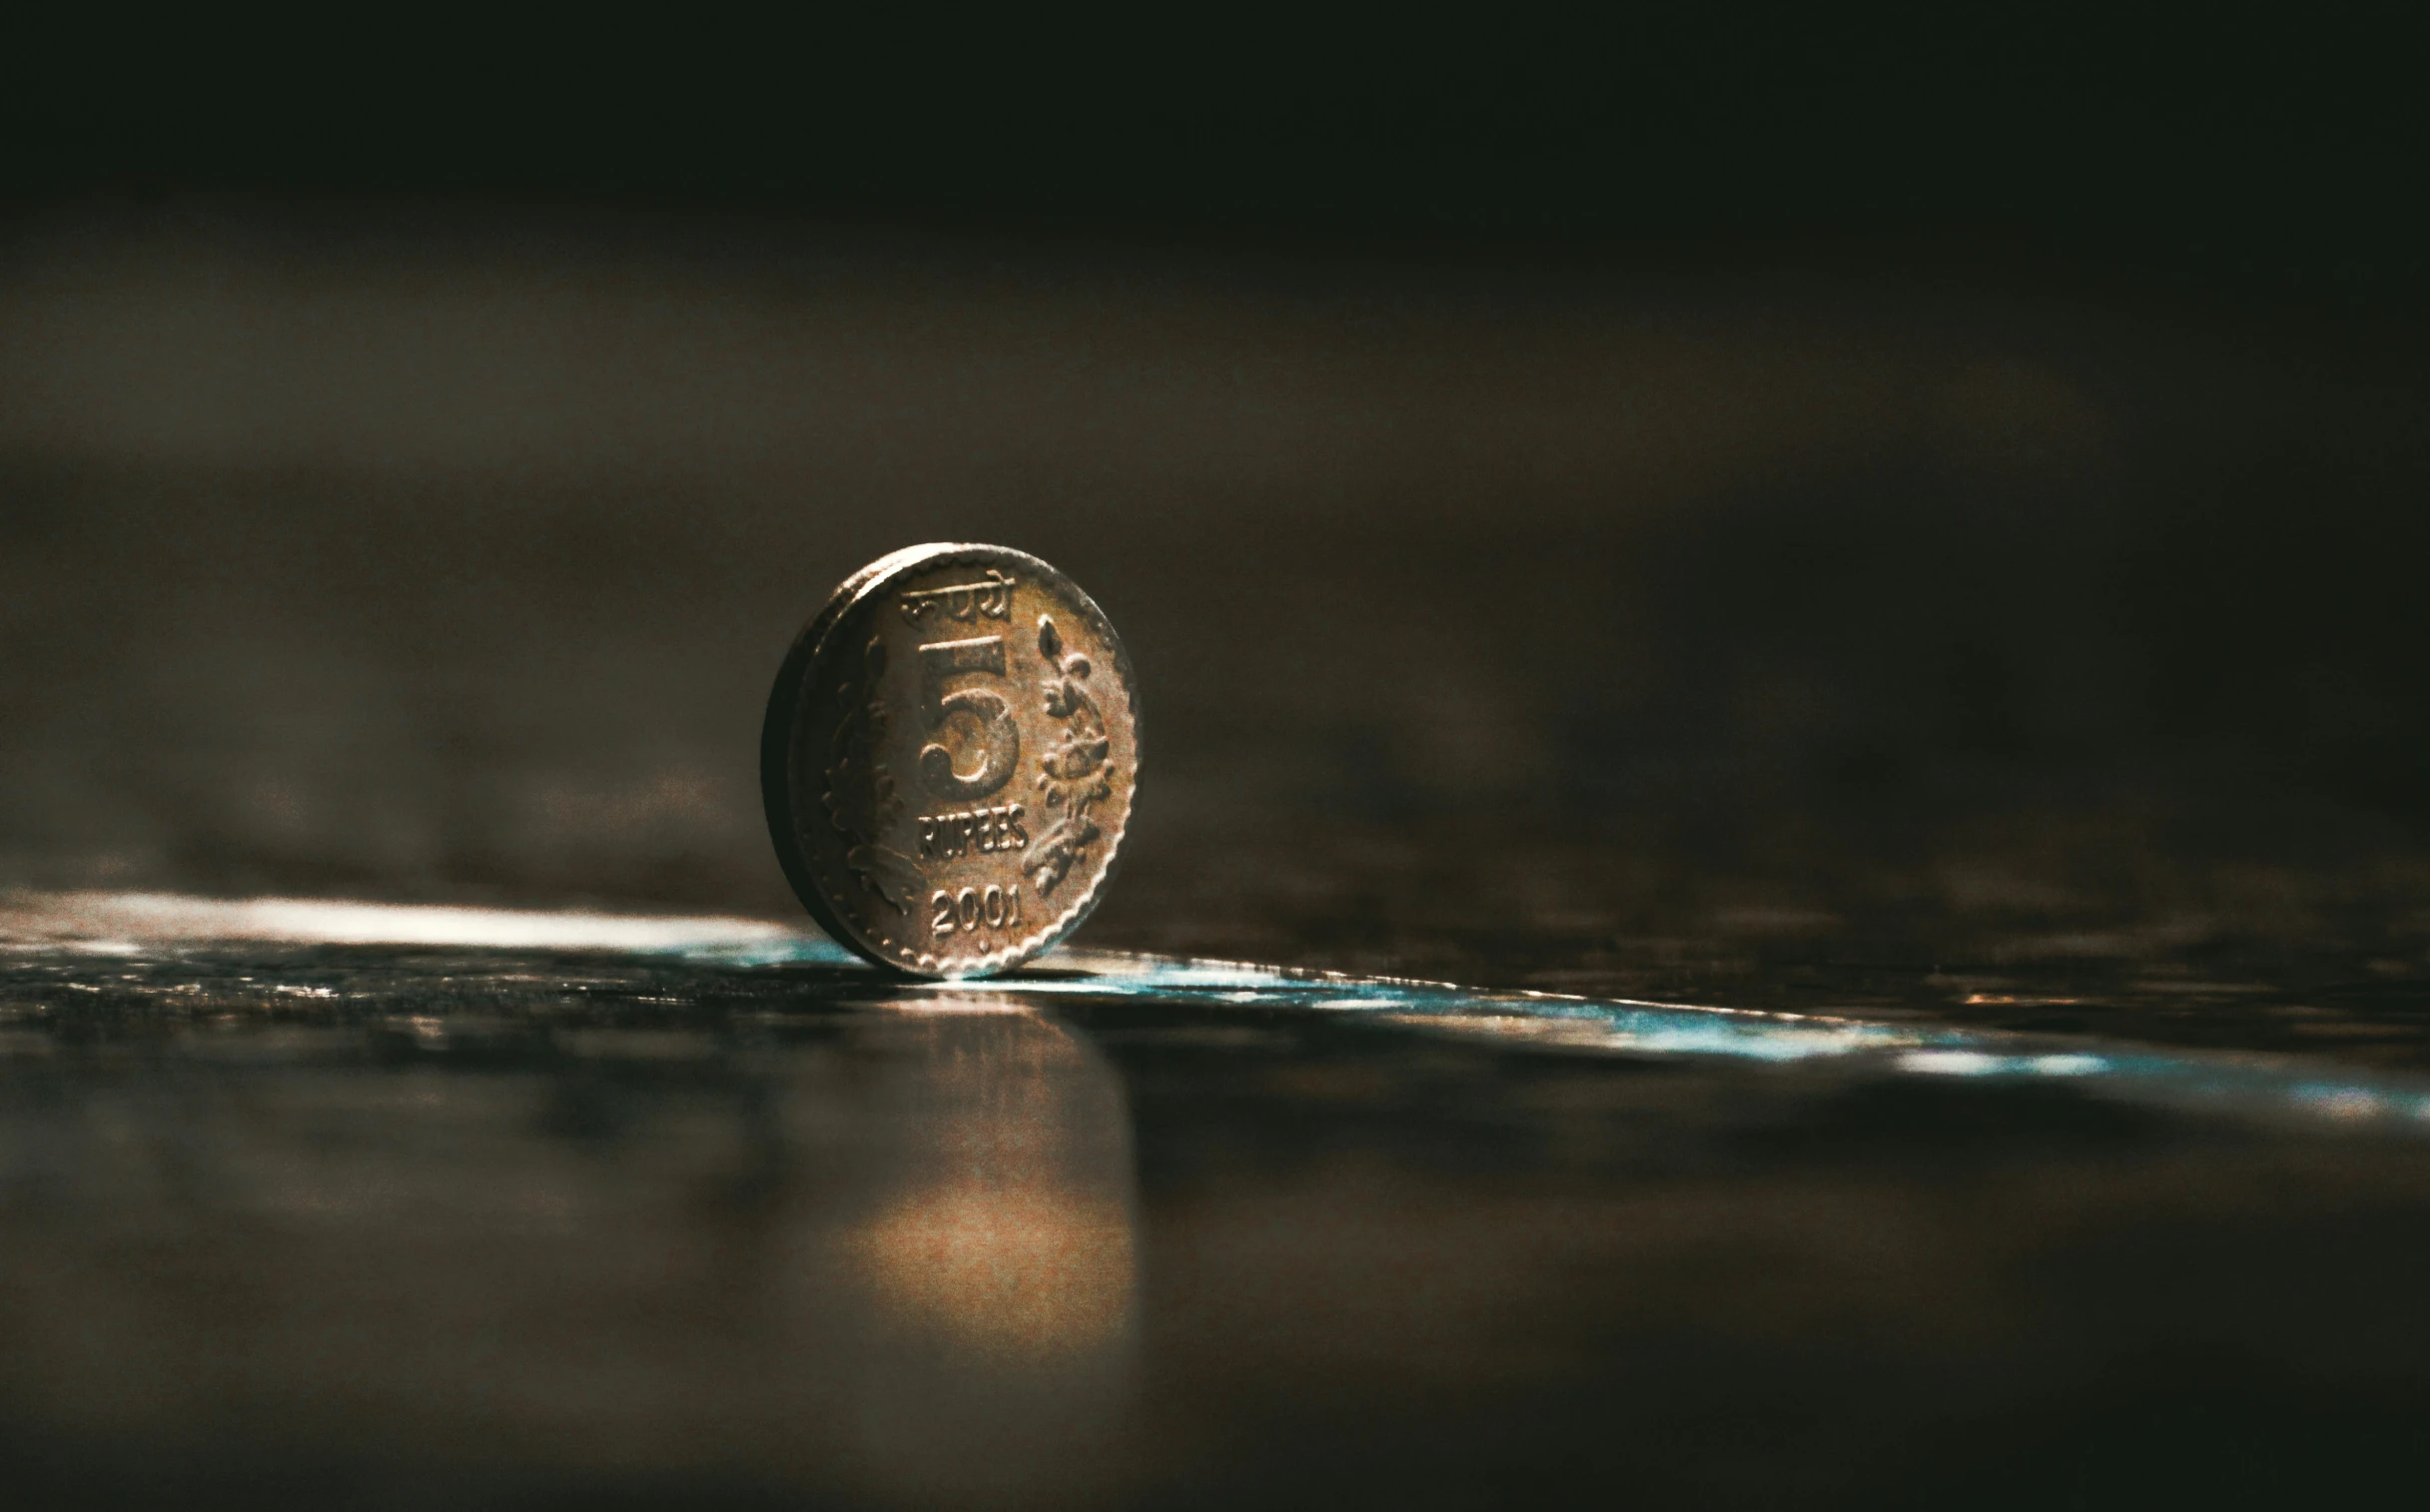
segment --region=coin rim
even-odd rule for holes
[[[1037,556],[1010,547],[978,542],[933,542],[901,548],[875,559],[843,580],[797,636],[780,667],[762,720],[760,773],[764,813],[780,866],[798,900],[825,934],[861,958],[899,975],[926,980],[965,980],[999,975],[1053,949],[1079,928],[1100,903],[1120,861],[1123,841],[1136,814],[1142,745],[1140,700],[1129,651],[1094,598],[1069,576]],[[832,653],[836,629],[858,608],[905,574],[962,560],[989,562],[1044,571],[1066,585],[1100,641],[1109,648],[1125,695],[1132,751],[1131,790],[1122,831],[1109,837],[1104,863],[1091,886],[1066,919],[1026,948],[1010,947],[949,969],[923,970],[869,947],[824,898],[804,856],[791,796],[790,745],[804,690]]]

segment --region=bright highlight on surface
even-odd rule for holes
[[[776,923],[726,916],[677,917],[388,904],[285,898],[224,900],[165,894],[90,892],[16,895],[0,903],[0,939],[58,944],[111,954],[157,942],[272,941],[307,943],[456,946],[472,948],[602,950],[649,953],[772,945],[799,939],[797,932]]]

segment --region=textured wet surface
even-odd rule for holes
[[[2417,1457],[2430,1377],[2430,1302],[2417,1281],[2430,1230],[2430,1082],[2341,1051],[2173,1050],[2121,1037],[2014,1037],[1923,1016],[1804,1020],[1080,954],[977,987],[906,987],[761,923],[87,897],[19,900],[0,1011],[0,1438],[13,1505],[1506,1505],[1560,1498],[1653,1504],[2088,1505],[2312,1496],[2402,1473]]]

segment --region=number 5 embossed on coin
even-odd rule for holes
[[[775,682],[762,732],[762,791],[774,845],[794,890],[815,920],[838,941],[871,961],[919,976],[970,977],[1005,971],[1051,948],[1085,920],[1101,895],[1132,812],[1139,757],[1137,702],[1129,660],[1111,625],[1087,594],[1045,562],[1016,550],[981,544],[926,544],[886,555],[846,580],[795,643]]]

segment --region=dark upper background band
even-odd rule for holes
[[[452,22],[416,6],[358,7],[303,34],[284,20],[213,14],[136,26],[75,7],[5,24],[0,191],[16,207],[100,197],[134,208],[191,193],[616,205],[1126,237],[1333,243],[1364,252],[1638,260],[1704,266],[1716,259],[1952,268],[2009,277],[2280,297],[2338,308],[2422,304],[2426,273],[2404,190],[2430,142],[2417,82],[2418,39],[2394,22],[2322,15],[2186,16],[1991,5],[1920,22],[1908,8],[1669,4],[1649,6],[1191,8],[1140,21],[1011,13],[955,19],[819,7],[782,21],[688,10],[625,23]]]

